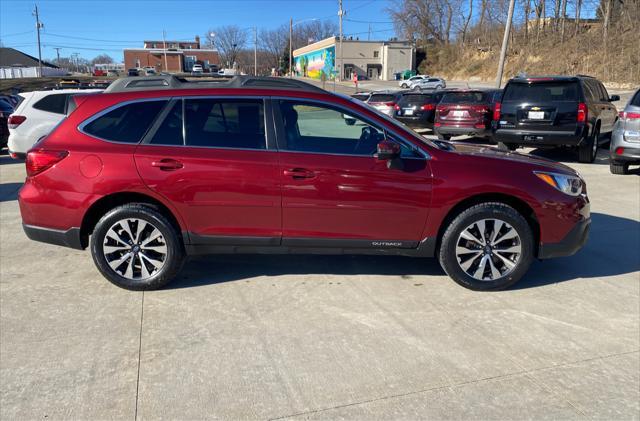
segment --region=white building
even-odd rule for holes
[[[328,80],[339,74],[343,80],[352,80],[354,72],[369,79],[393,80],[396,73],[415,68],[415,45],[410,41],[368,41],[345,39],[340,43],[339,37],[331,37],[293,51],[294,71],[297,75],[318,79],[322,79],[323,75]]]

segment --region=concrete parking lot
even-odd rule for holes
[[[446,277],[435,261],[397,257],[307,256],[225,256],[192,258],[178,280],[162,291],[139,293],[126,291],[109,284],[96,270],[88,253],[28,241],[22,231],[16,195],[25,176],[24,165],[0,155],[0,419],[105,419],[109,418],[224,419],[460,419],[550,418],[555,419],[640,419],[640,176],[611,176],[603,149],[595,165],[576,164],[573,155],[559,151],[529,151],[566,162],[580,171],[587,180],[593,215],[592,235],[586,247],[573,257],[534,263],[527,277],[510,291],[482,293],[465,290]]]

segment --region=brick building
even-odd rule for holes
[[[218,52],[213,49],[201,48],[200,37],[196,36],[194,42],[172,41],[168,40],[164,41],[144,41],[144,47],[140,49],[124,49],[124,58],[125,68],[135,68],[154,67],[157,72],[169,72],[173,73],[188,72],[192,70],[193,65],[198,64],[202,65],[205,71],[217,71],[220,61]]]

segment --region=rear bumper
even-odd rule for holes
[[[395,115],[394,118],[400,122],[410,127],[425,128],[433,128],[433,119],[431,119],[427,116],[411,117],[399,116]]]
[[[627,162],[635,162],[640,161],[640,142],[632,142],[625,139],[623,130],[614,130],[612,134],[610,149],[610,157],[612,161]]]
[[[31,225],[23,224],[23,229],[28,238],[32,240],[65,247],[82,250],[84,248],[81,241],[80,228],[71,228],[67,230],[60,230],[42,227]]]
[[[538,259],[546,259],[574,255],[587,242],[589,234],[591,222],[591,218],[587,218],[577,223],[561,241],[556,243],[552,243],[540,244],[538,255]]]
[[[582,130],[570,131],[536,131],[513,129],[497,129],[494,134],[494,140],[498,142],[532,146],[562,146],[566,145],[575,146],[579,145],[584,137]],[[525,138],[527,136],[535,136],[535,139]]]
[[[477,128],[470,126],[463,127],[455,126],[444,126],[434,127],[434,131],[436,134],[459,135],[464,135],[480,137],[491,137],[492,133],[491,128]]]
[[[15,152],[10,149],[9,148],[8,152],[11,158],[19,160],[25,160],[26,158],[26,153]]]

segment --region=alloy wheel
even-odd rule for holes
[[[517,267],[522,251],[522,243],[519,235],[515,228],[506,222],[499,219],[482,219],[471,224],[460,233],[456,243],[456,259],[461,269],[468,275],[477,280],[484,281],[494,281],[511,273]]]
[[[111,226],[104,237],[103,246],[103,253],[106,261],[113,271],[130,280],[146,280],[161,270],[167,261],[168,248],[164,237],[159,229],[149,222],[135,218],[126,218],[118,221]]]

